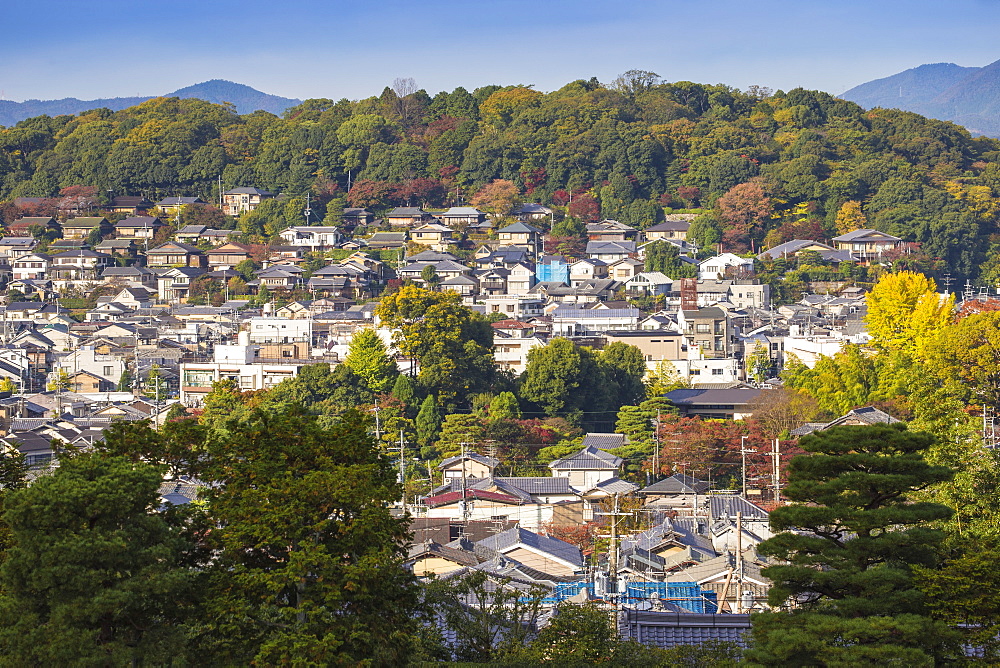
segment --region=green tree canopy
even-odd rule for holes
[[[778,610],[794,601],[798,609],[760,614],[754,618],[754,647],[750,657],[766,665],[885,661],[888,657],[901,656],[908,663],[924,663],[951,655],[957,634],[926,616],[923,593],[913,584],[912,567],[934,565],[937,561],[936,547],[945,536],[930,524],[948,518],[952,512],[945,506],[915,499],[915,493],[951,478],[954,472],[949,467],[931,465],[923,458],[935,440],[928,434],[908,431],[904,424],[837,427],[801,438],[800,445],[808,454],[793,458],[789,465],[789,481],[783,492],[794,503],[771,511],[771,528],[782,532],[758,545],[759,553],[781,560],[763,571],[773,584],[768,596],[769,603]]]

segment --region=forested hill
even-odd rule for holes
[[[263,110],[278,114],[302,101],[267,94],[245,85],[223,80],[212,80],[182,88],[166,95],[166,97],[195,98],[218,103],[228,102],[234,105],[239,113],[251,113],[256,110]],[[48,115],[77,114],[91,109],[106,108],[116,111],[144,102],[154,96],[138,96],[85,100],[67,98],[56,100],[28,100],[23,102],[5,101],[0,100],[0,125],[8,126],[37,115]]]
[[[388,87],[379,96],[357,101],[307,100],[279,117],[262,111],[242,116],[227,108],[201,101],[156,98],[121,111],[98,110],[76,116],[36,117],[0,132],[0,198],[53,195],[66,186],[85,185],[120,194],[195,194],[214,202],[219,174],[225,188],[246,184],[298,196],[310,191],[320,215],[331,200],[341,207],[349,173],[355,186],[346,203],[382,210],[397,204],[445,205],[498,178],[516,182],[526,200],[565,206],[570,215],[586,220],[601,216],[644,227],[662,218],[664,207],[705,212],[691,233],[705,245],[723,242],[727,250],[749,250],[793,238],[831,238],[840,229],[871,226],[905,238],[927,271],[976,278],[982,269],[992,278],[1000,239],[997,228],[1000,188],[1000,141],[973,137],[962,127],[897,110],[866,111],[856,104],[816,91],[740,91],[726,86],[661,82],[647,73],[630,73],[611,86],[579,79],[549,94],[518,86],[489,86],[470,92],[461,88],[431,96],[421,90],[401,98]],[[274,235],[279,221],[248,233]]]

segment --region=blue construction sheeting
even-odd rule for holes
[[[671,583],[657,582],[634,582],[627,584],[625,594],[626,601],[631,602],[649,599],[654,594],[662,601],[671,603],[692,613],[717,613],[717,596],[715,592],[703,589],[693,582],[675,582]]]

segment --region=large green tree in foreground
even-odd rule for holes
[[[897,662],[901,665],[927,665],[952,655],[956,649],[956,634],[944,624],[926,615],[924,596],[913,583],[913,566],[934,566],[943,533],[928,526],[951,515],[949,507],[913,499],[916,492],[952,478],[951,468],[930,465],[923,457],[935,440],[929,434],[909,432],[903,424],[866,426],[842,426],[801,438],[800,446],[809,453],[795,458],[789,463],[789,482],[783,494],[794,503],[771,511],[771,528],[784,532],[760,544],[759,551],[780,561],[763,572],[773,583],[768,603],[778,611],[754,615],[752,660],[767,665],[795,666],[816,665],[864,665]]]
[[[63,458],[54,474],[37,479],[32,486],[7,494],[5,515],[14,543],[0,572],[4,593],[0,606],[0,664],[16,666],[45,665],[106,666],[146,663],[165,664],[184,654],[184,617],[191,612],[200,576],[187,560],[194,549],[173,512],[158,512],[161,471],[155,467],[104,454],[95,453]]]

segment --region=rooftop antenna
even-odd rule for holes
[[[945,286],[945,293],[946,295],[950,293],[950,285],[954,279],[950,273],[946,273],[943,277],[942,280]]]

